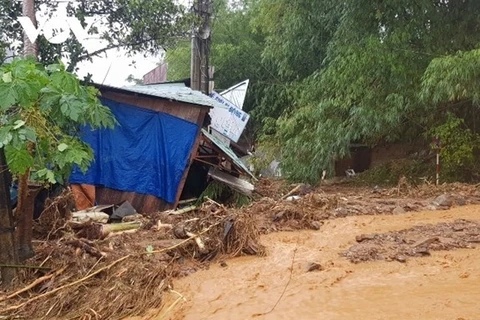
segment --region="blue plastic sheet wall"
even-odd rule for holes
[[[156,196],[170,203],[174,203],[178,187],[189,160],[190,155],[199,127],[195,124],[167,114],[148,110],[102,98],[102,103],[110,108],[119,124],[115,129],[92,130],[87,127],[82,129],[82,139],[92,147],[95,155],[95,160],[85,175],[76,168],[70,178],[70,183],[91,184],[129,192],[152,195]]]

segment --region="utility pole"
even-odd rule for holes
[[[24,16],[29,17],[35,27],[37,26],[36,18],[35,13],[35,1],[33,0],[23,0],[22,12]],[[24,32],[24,57],[28,57],[32,58],[37,59],[37,47],[36,42],[32,43],[26,34]]]
[[[211,36],[211,31],[210,20],[212,12],[212,4],[213,0],[194,0],[193,10],[198,20],[192,31],[191,63],[191,89],[202,91],[205,95],[209,93],[209,59]]]

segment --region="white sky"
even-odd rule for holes
[[[125,51],[109,50],[105,56],[93,58],[93,62],[84,61],[78,64],[79,70],[77,73],[81,79],[89,73],[93,75],[92,80],[97,83],[102,83],[108,85],[117,86],[132,85],[126,81],[128,75],[132,75],[136,78],[142,78],[144,74],[155,68],[160,59],[153,57],[143,57],[143,55],[135,55],[131,57],[127,57]],[[132,66],[132,60],[137,62]]]

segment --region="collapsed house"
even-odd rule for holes
[[[254,186],[238,177],[243,176],[254,177],[228,145],[224,144],[203,128],[208,126],[207,115],[212,107],[223,108],[218,102],[202,93],[191,89],[181,82],[134,86],[121,88],[103,85],[96,85],[101,93],[101,102],[111,110],[118,122],[114,129],[91,130],[88,126],[81,129],[81,138],[91,146],[94,152],[94,161],[88,171],[83,173],[75,169],[71,176],[70,181],[75,197],[77,209],[81,210],[97,205],[119,204],[127,201],[139,212],[148,213],[176,208],[182,199],[199,196],[206,187],[209,179],[214,179],[244,193],[251,194]]]

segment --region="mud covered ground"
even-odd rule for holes
[[[307,319],[371,319],[375,320],[394,319],[404,320],[425,319],[431,320],[446,319],[478,319],[478,305],[480,273],[480,249],[473,243],[465,243],[468,249],[459,249],[454,246],[436,252],[431,246],[429,255],[407,257],[405,262],[378,260],[353,263],[343,256],[353,246],[359,245],[356,237],[362,235],[375,235],[374,239],[364,241],[378,246],[379,250],[397,252],[389,246],[399,247],[397,241],[387,239],[397,237],[424,236],[450,235],[461,242],[454,234],[476,233],[480,216],[480,206],[466,206],[439,211],[412,212],[401,215],[374,215],[350,216],[326,221],[319,231],[299,231],[272,233],[262,237],[262,242],[267,248],[267,257],[244,257],[231,260],[222,265],[214,264],[210,268],[173,282],[174,288],[186,298],[167,314],[172,319],[179,320],[202,319],[217,320],[272,319]],[[168,294],[166,299],[168,305],[176,296]],[[319,264],[319,268],[309,272],[313,264]],[[412,246],[411,241],[419,241],[413,238],[407,241],[408,247]],[[430,244],[437,247],[441,243],[435,241]]]

